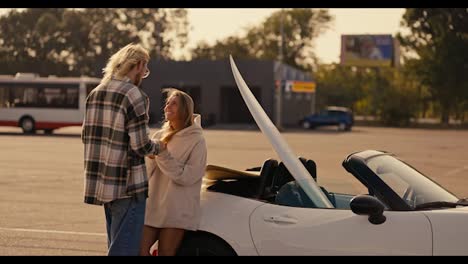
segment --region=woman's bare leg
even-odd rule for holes
[[[158,255],[161,256],[175,256],[180,245],[183,239],[185,231],[184,229],[172,228],[163,228],[160,232],[159,242],[158,247]]]
[[[143,230],[141,243],[140,250],[140,255],[143,256],[151,256],[150,251],[151,246],[159,239],[161,229],[152,227],[150,226],[144,225]]]

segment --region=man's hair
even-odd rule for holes
[[[150,57],[148,51],[139,44],[129,44],[124,47],[111,56],[107,63],[106,67],[103,70],[104,76],[100,83],[109,82],[114,75],[118,75],[122,76],[127,74],[130,71],[139,63],[144,62],[148,62]]]

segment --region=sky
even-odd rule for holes
[[[396,34],[399,30],[399,25],[405,9],[391,8],[392,9],[376,8],[366,8],[362,9],[350,8],[332,8],[328,10],[335,18],[330,29],[316,39],[315,46],[315,52],[319,59],[324,63],[339,62],[340,50],[340,36],[344,34]],[[195,47],[199,41],[204,40],[211,43],[229,36],[237,34],[241,34],[246,27],[252,25],[258,25],[274,12],[281,9],[261,8],[188,8],[188,18],[191,29],[189,35],[189,42],[185,50],[181,54],[186,54],[190,48]],[[0,15],[8,11],[8,9],[0,8]]]
[[[339,62],[341,34],[390,34],[395,35],[399,30],[399,24],[406,9],[399,9],[393,8],[387,9],[379,8],[375,9],[367,8],[362,9],[346,8],[342,9],[336,8],[332,8],[328,10],[335,18],[330,29],[316,39],[315,45],[315,53],[323,63]],[[218,39],[236,34],[241,34],[246,26],[251,25],[257,25],[261,23],[271,14],[281,9],[274,9],[260,8],[256,9],[250,8],[235,8],[216,9],[212,8],[208,9],[196,8],[198,9],[188,9],[188,18],[193,28],[189,36],[190,38],[188,47],[194,47],[198,41],[203,40],[213,43]]]

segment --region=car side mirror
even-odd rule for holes
[[[372,196],[366,195],[359,195],[352,198],[350,202],[350,207],[353,212],[358,215],[367,215],[369,216],[368,220],[373,224],[378,225],[383,223],[386,221],[386,217],[383,214],[385,206],[384,207],[383,203],[376,198]]]

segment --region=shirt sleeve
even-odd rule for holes
[[[150,154],[155,155],[159,153],[160,148],[158,140],[151,140],[149,136],[149,131],[150,131],[148,126],[149,118],[147,111],[149,105],[146,98],[143,94],[136,92],[137,87],[136,87],[130,91],[128,96],[129,102],[127,109],[127,127],[128,133],[130,140],[130,146],[133,151],[138,155],[142,157]]]

